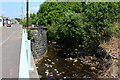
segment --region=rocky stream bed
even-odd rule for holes
[[[37,67],[38,67],[38,72],[41,78],[48,78],[52,80],[55,80],[62,79],[60,80],[74,78],[74,79],[83,78],[89,78],[89,80],[96,80],[96,78],[98,78],[102,80],[104,79],[111,80],[119,80],[120,76],[120,62],[119,64],[120,58],[120,33],[119,31],[117,35],[112,37],[108,42],[103,42],[105,43],[100,44],[99,49],[96,50],[97,55],[88,55],[76,57],[65,57],[60,55],[63,54],[67,55],[66,54],[70,56],[70,55],[75,56],[73,55],[79,53],[79,51],[76,51],[69,54],[69,52],[64,52],[64,50],[55,48],[50,46],[48,47],[48,51],[44,56],[37,58],[35,58]],[[38,47],[40,46],[35,46],[37,47],[33,49],[34,51],[34,56],[36,55],[35,52],[36,49],[40,48]],[[39,51],[36,51],[38,56]],[[34,41],[33,43],[33,48],[34,46]],[[39,41],[38,39],[37,41]],[[83,55],[82,53],[81,55]]]

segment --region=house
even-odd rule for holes
[[[4,25],[5,26],[8,24],[12,23],[11,22],[9,18],[10,17],[3,17]]]
[[[12,24],[16,23],[16,20],[8,17],[0,16],[0,26],[7,26],[8,24]]]
[[[0,15],[0,26],[4,26],[4,22],[2,17]]]

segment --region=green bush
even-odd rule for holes
[[[37,15],[33,13],[34,14],[30,14],[30,16],[28,18],[28,24],[29,26],[34,25],[38,25],[38,19]],[[25,28],[26,24],[26,19],[22,19],[20,20],[20,24],[22,24]]]
[[[32,34],[30,29],[27,30],[28,36],[28,40],[32,40],[34,37],[34,35]]]
[[[21,23],[23,27],[24,26],[25,28],[26,24],[26,20],[24,19],[23,18],[20,22],[20,25]]]
[[[88,2],[87,4],[80,2],[44,2],[40,7],[40,9],[37,14],[38,18],[38,23],[39,25],[43,25],[48,27],[48,39],[52,41],[56,41],[59,45],[69,48],[75,47],[76,48],[81,48],[87,51],[92,51],[96,49],[99,45],[101,40],[102,41],[107,39],[106,38],[110,37],[114,32],[114,30],[112,30],[111,26],[115,20],[120,18],[119,13],[119,3],[115,2],[97,2],[99,3],[92,2]]]

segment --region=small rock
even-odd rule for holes
[[[77,62],[79,60],[75,59],[74,62]]]
[[[57,76],[60,76],[60,74],[57,74]]]
[[[49,60],[48,58],[47,60],[51,62],[50,58]]]
[[[65,79],[66,79],[66,77],[62,77]]]
[[[55,63],[54,62],[50,63],[54,65]]]
[[[86,76],[83,76],[83,78],[86,78]]]
[[[96,70],[96,68],[94,67],[90,67],[90,70]]]
[[[117,57],[113,56],[112,58],[115,59],[119,59]]]
[[[59,73],[57,70],[56,73]]]
[[[69,60],[74,60],[71,58],[69,58]]]
[[[75,51],[78,51],[78,49],[75,49]]]
[[[61,72],[60,74],[65,74],[65,72]]]
[[[54,71],[57,71],[57,69],[54,69]]]
[[[49,67],[49,64],[45,64],[46,67]]]
[[[54,75],[49,75],[52,77]]]
[[[76,52],[75,52],[76,54],[78,53]]]
[[[47,69],[45,72],[46,76],[50,75],[49,74],[49,71]]]
[[[73,65],[75,65],[74,63]]]
[[[51,68],[54,66],[50,65]]]
[[[58,42],[52,42],[52,44],[56,44]]]

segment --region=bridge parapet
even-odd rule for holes
[[[31,47],[31,42],[32,41],[28,40],[28,35],[26,29],[23,29],[22,34],[22,39],[21,52],[20,61],[19,74],[19,78],[31,78],[30,75],[30,70],[34,70],[35,68],[36,67],[32,65],[33,60],[32,62],[33,58],[32,60]]]

